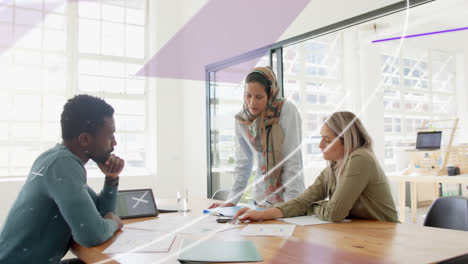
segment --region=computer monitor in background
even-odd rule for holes
[[[416,145],[416,149],[420,150],[439,149],[441,145],[441,141],[442,131],[434,131],[430,132],[418,132],[417,137]]]

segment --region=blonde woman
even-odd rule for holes
[[[251,221],[266,220],[304,215],[315,215],[319,218],[326,221],[340,221],[347,217],[392,222],[398,222],[396,210],[387,179],[372,151],[372,140],[359,119],[352,112],[335,112],[324,124],[321,129],[321,137],[320,148],[329,165],[324,169],[312,185],[299,197],[290,201],[277,205],[273,208],[260,212],[243,208],[233,217],[243,221]]]

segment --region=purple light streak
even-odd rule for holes
[[[446,30],[430,32],[426,33],[417,34],[405,36],[403,36],[391,38],[376,40],[372,41],[372,43],[382,42],[387,41],[395,40],[405,38],[410,38],[422,36],[429,35],[445,33],[457,31],[467,30],[468,28],[468,27],[461,27],[463,28],[458,28]]]

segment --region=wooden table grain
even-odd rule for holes
[[[265,263],[269,263],[287,239],[294,239],[300,241],[306,241],[316,244],[366,256],[372,256],[389,263],[430,263],[446,259],[463,254],[468,253],[466,243],[468,236],[468,232],[419,226],[412,224],[402,224],[363,220],[352,220],[351,222],[304,226],[297,226],[291,238],[277,237],[246,237],[240,236],[241,228],[233,229],[211,235],[208,239],[231,240],[249,240],[253,242],[263,259]],[[105,243],[96,247],[88,248],[76,244],[72,247],[72,251],[83,260],[88,263],[178,263],[177,258],[179,248],[184,237],[203,239],[207,237],[192,235],[177,235],[169,253],[131,253],[116,259],[102,253],[116,238],[122,232],[118,232],[115,236]],[[205,198],[193,204],[191,215],[202,217],[202,210],[212,202]],[[126,223],[155,219],[155,217],[138,219],[125,220]],[[266,221],[259,224],[283,224],[284,222],[276,220],[274,221]],[[161,218],[169,216],[167,214],[159,214]]]

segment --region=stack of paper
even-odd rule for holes
[[[167,234],[159,232],[131,229],[124,229],[123,231],[117,238],[103,253],[112,254],[117,253],[140,252],[168,252],[175,238],[175,235]]]
[[[138,252],[168,252],[175,238],[176,234],[205,234],[218,232],[240,227],[240,225],[224,224],[216,223],[216,216],[205,215],[201,217],[196,217],[174,214],[176,215],[169,215],[156,219],[125,225],[122,232],[112,244],[103,252],[108,254]]]
[[[125,228],[130,229],[135,229],[148,230],[168,233],[191,234],[202,234],[218,232],[224,231],[230,229],[239,227],[238,225],[222,224],[216,223],[216,216],[203,215],[205,216],[197,217],[187,216],[175,214],[176,215],[169,215],[157,219],[134,223],[133,224],[125,225]]]

